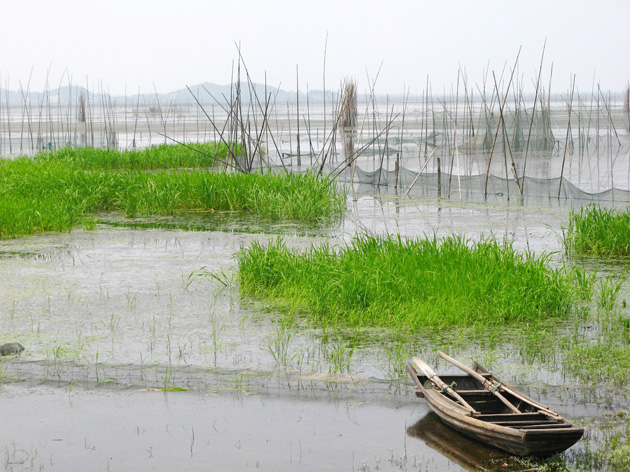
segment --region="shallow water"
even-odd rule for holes
[[[281,347],[281,338],[289,336],[288,355],[300,357],[300,372],[327,372],[326,348],[318,328],[284,332],[273,312],[261,311],[260,303],[240,298],[237,290],[227,287],[235,268],[234,254],[254,240],[266,240],[280,233],[290,246],[304,248],[325,239],[335,244],[345,244],[357,233],[398,234],[405,236],[462,234],[471,239],[490,237],[512,241],[517,249],[538,252],[557,252],[563,247],[557,231],[566,223],[568,206],[544,207],[537,206],[464,204],[442,200],[415,200],[384,195],[379,197],[350,194],[351,213],[334,232],[323,230],[319,236],[296,235],[292,228],[260,223],[261,233],[151,229],[147,230],[101,227],[95,231],[74,231],[68,234],[39,236],[16,240],[0,241],[0,284],[3,288],[0,310],[3,314],[1,341],[17,337],[29,346],[28,355],[31,360],[69,360],[92,363],[105,362],[141,364],[195,365],[226,368],[243,368],[272,371],[277,363],[273,351]],[[356,363],[353,374],[389,378],[380,358],[382,353],[364,346],[360,363]]]
[[[2,360],[2,374],[9,377],[0,386],[0,395],[10,429],[0,431],[0,449],[9,470],[129,470],[150,470],[158,464],[185,464],[185,468],[204,468],[288,470],[339,470],[467,470],[476,458],[461,459],[463,446],[454,453],[438,449],[417,424],[428,412],[425,402],[413,397],[411,382],[399,367],[409,353],[420,355],[447,372],[450,368],[436,360],[435,348],[446,348],[464,361],[477,360],[529,394],[570,418],[587,418],[630,408],[630,391],[605,385],[594,389],[558,370],[557,361],[524,360],[518,333],[449,331],[420,333],[402,340],[398,333],[367,329],[359,333],[324,333],[317,326],[282,326],[279,315],[256,300],[242,299],[231,281],[235,266],[234,253],[253,242],[282,235],[290,247],[304,248],[324,240],[343,245],[359,232],[408,236],[462,234],[469,238],[491,237],[512,241],[516,249],[552,253],[554,263],[564,263],[560,235],[570,209],[589,202],[535,199],[523,205],[496,196],[488,202],[450,200],[358,186],[348,189],[348,216],[336,226],[307,228],[252,219],[239,220],[232,217],[197,223],[198,232],[176,229],[186,223],[175,219],[146,219],[140,221],[153,229],[110,226],[115,217],[106,214],[97,229],[0,241],[0,343],[17,341],[28,349],[22,356]],[[354,349],[348,369],[334,370],[330,355],[350,342]],[[599,264],[600,268],[618,274],[624,266]],[[187,392],[144,391],[162,388],[184,388]]]
[[[4,428],[0,434],[0,463],[4,463],[5,470],[353,470],[360,470],[361,464],[381,464],[381,470],[399,470],[398,464],[404,464],[404,470],[460,470],[438,456],[424,462],[417,463],[429,450],[422,442],[405,437],[410,412],[417,416],[427,414],[419,405],[402,399],[393,399],[387,402],[293,397],[278,398],[267,395],[249,395],[229,393],[139,391],[135,389],[69,389],[46,385],[28,387],[8,385],[2,391]]]

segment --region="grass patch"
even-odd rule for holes
[[[614,344],[607,342],[597,342],[593,344],[573,346],[566,354],[563,364],[565,371],[575,376],[582,382],[593,385],[608,384],[619,386],[630,386],[630,349],[627,344]]]
[[[146,170],[177,168],[190,168],[211,167],[220,165],[220,161],[224,161],[228,153],[228,147],[225,143],[206,142],[202,143],[191,143],[186,146],[178,144],[164,144],[151,146],[140,150],[126,150],[89,148],[62,148],[57,150],[40,152],[32,158],[37,161],[54,162],[62,161],[84,169],[113,169]]]
[[[564,243],[568,253],[604,256],[630,256],[630,208],[622,211],[591,205],[578,211],[570,210],[569,221],[566,233],[564,237]]]
[[[509,243],[500,244],[492,240],[473,242],[454,236],[439,240],[435,237],[404,240],[400,237],[363,235],[355,238],[350,245],[336,250],[325,244],[302,252],[288,249],[280,238],[264,246],[257,242],[237,254],[241,290],[243,294],[263,297],[277,304],[304,311],[327,324],[342,326],[377,326],[414,329],[424,326],[446,326],[495,325],[523,321],[529,322],[568,315],[572,310],[576,286],[575,276],[569,271],[550,268],[548,257],[516,252]]]
[[[577,470],[600,470],[623,471],[630,470],[630,412],[624,411],[618,411],[612,414],[606,414],[599,417],[586,419],[579,422],[587,429],[584,440],[586,444],[586,451],[572,458]]]
[[[330,179],[310,173],[294,174],[286,172],[277,174],[209,172],[205,169],[165,169],[153,171],[120,169],[115,158],[103,167],[91,168],[83,157],[76,162],[69,158],[51,158],[52,154],[45,158],[32,159],[22,158],[11,161],[0,161],[0,238],[11,238],[46,231],[67,231],[84,222],[88,228],[94,226],[94,214],[100,211],[121,211],[128,217],[140,216],[185,214],[190,211],[211,213],[218,212],[239,212],[273,220],[288,220],[320,223],[327,222],[342,215],[345,209],[345,195]]]

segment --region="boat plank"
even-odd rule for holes
[[[492,374],[476,363],[474,375],[465,370],[469,375],[455,374],[446,374],[438,377],[430,368],[423,369],[421,374],[410,361],[407,365],[407,370],[414,381],[417,395],[425,398],[428,404],[444,423],[463,434],[509,453],[522,456],[548,456],[563,451],[579,441],[585,431],[538,402],[504,384]],[[457,393],[475,412],[463,407],[448,388],[449,384],[455,387]],[[446,385],[436,388],[426,381],[433,377],[440,378]],[[500,398],[489,386],[495,386],[503,391],[504,399]],[[424,361],[420,361],[419,366],[425,366]]]
[[[540,421],[533,420],[529,421],[492,421],[491,423],[496,425],[503,426],[507,426],[515,428],[520,428],[529,426],[544,427],[550,426],[559,427],[557,426],[564,427],[568,426],[564,423],[559,423],[555,421],[542,422]]]
[[[557,424],[539,425],[523,426],[518,429],[525,429],[529,430],[540,429],[568,429],[575,428],[575,425],[571,424],[564,423],[561,423]]]

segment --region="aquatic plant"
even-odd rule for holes
[[[241,294],[264,297],[276,304],[304,308],[309,315],[333,325],[352,326],[382,326],[416,328],[423,326],[492,325],[521,321],[532,321],[567,315],[572,310],[575,287],[574,277],[567,270],[551,268],[548,257],[516,252],[509,243],[499,243],[493,240],[469,241],[462,237],[403,239],[398,236],[382,236],[360,235],[355,238],[350,245],[336,249],[327,244],[301,252],[289,249],[280,237],[266,245],[256,242],[237,254]]]
[[[348,341],[336,340],[336,341],[327,346],[326,345],[327,356],[329,364],[328,371],[330,375],[343,373],[344,372],[350,373],[350,366],[354,351],[354,346]]]
[[[111,148],[104,149],[88,147],[73,148],[67,147],[49,151],[43,151],[36,154],[32,159],[49,162],[60,161],[72,164],[84,169],[124,169],[145,170],[175,168],[213,167],[222,164],[228,154],[228,147],[225,143],[207,142],[185,144],[167,144],[155,145],[139,150],[132,149],[122,150]]]
[[[289,348],[292,338],[296,332],[287,319],[282,319],[276,331],[275,335],[269,337],[267,341],[267,350],[273,357],[277,365],[278,365],[285,369],[287,368],[289,363],[294,359],[297,353],[290,356]]]
[[[596,295],[596,303],[599,308],[606,310],[611,310],[616,306],[623,283],[625,281],[625,277],[618,279],[616,279],[610,276],[606,276],[598,281]]]
[[[564,243],[567,253],[600,255],[601,256],[630,256],[630,208],[623,211],[601,207],[592,204],[587,207],[582,207],[579,211],[571,210],[569,214],[569,221],[564,238]]]
[[[581,421],[584,426],[596,432],[596,434],[586,436],[584,440],[588,442],[585,451],[577,454],[577,460],[573,461],[580,470],[604,470],[623,471],[630,470],[630,411],[618,411],[613,413],[585,419]]]
[[[562,363],[564,370],[578,378],[583,382],[593,385],[610,384],[627,387],[630,383],[630,349],[627,341],[613,342],[607,339],[603,339],[590,344],[578,344],[573,346],[567,351]]]
[[[597,271],[590,271],[585,268],[574,267],[572,271],[574,275],[576,283],[577,295],[584,300],[590,300],[593,294],[593,288],[597,274]]]
[[[507,458],[493,459],[490,464],[497,468],[494,470],[516,470],[526,472],[569,472],[570,469],[568,468],[562,455],[557,454],[547,458],[527,457],[518,457],[514,456]]]
[[[345,208],[345,195],[333,181],[310,172],[297,174],[287,172],[274,174],[217,172],[209,172],[204,169],[166,169],[149,172],[133,170],[88,169],[67,160],[33,160],[23,158],[0,165],[0,238],[8,238],[46,231],[68,231],[85,221],[87,227],[95,227],[94,214],[100,211],[122,211],[128,217],[143,215],[171,215],[193,211],[211,215],[215,212],[242,212],[274,220],[287,219],[305,222],[324,222],[340,216]]]

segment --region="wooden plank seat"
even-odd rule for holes
[[[491,421],[490,423],[497,425],[504,426],[508,426],[512,427],[517,428],[528,426],[548,426],[562,424],[552,420],[532,420],[528,421]]]
[[[501,421],[519,421],[536,419],[545,420],[549,419],[550,417],[539,412],[528,412],[519,414],[511,413],[504,413],[486,414],[472,415],[476,418],[481,420],[490,422]]]
[[[573,426],[575,425],[564,423],[555,423],[553,424],[538,425],[524,426],[523,426],[518,429],[535,429],[533,430],[540,429],[562,429],[567,428],[567,429],[575,427]]]

